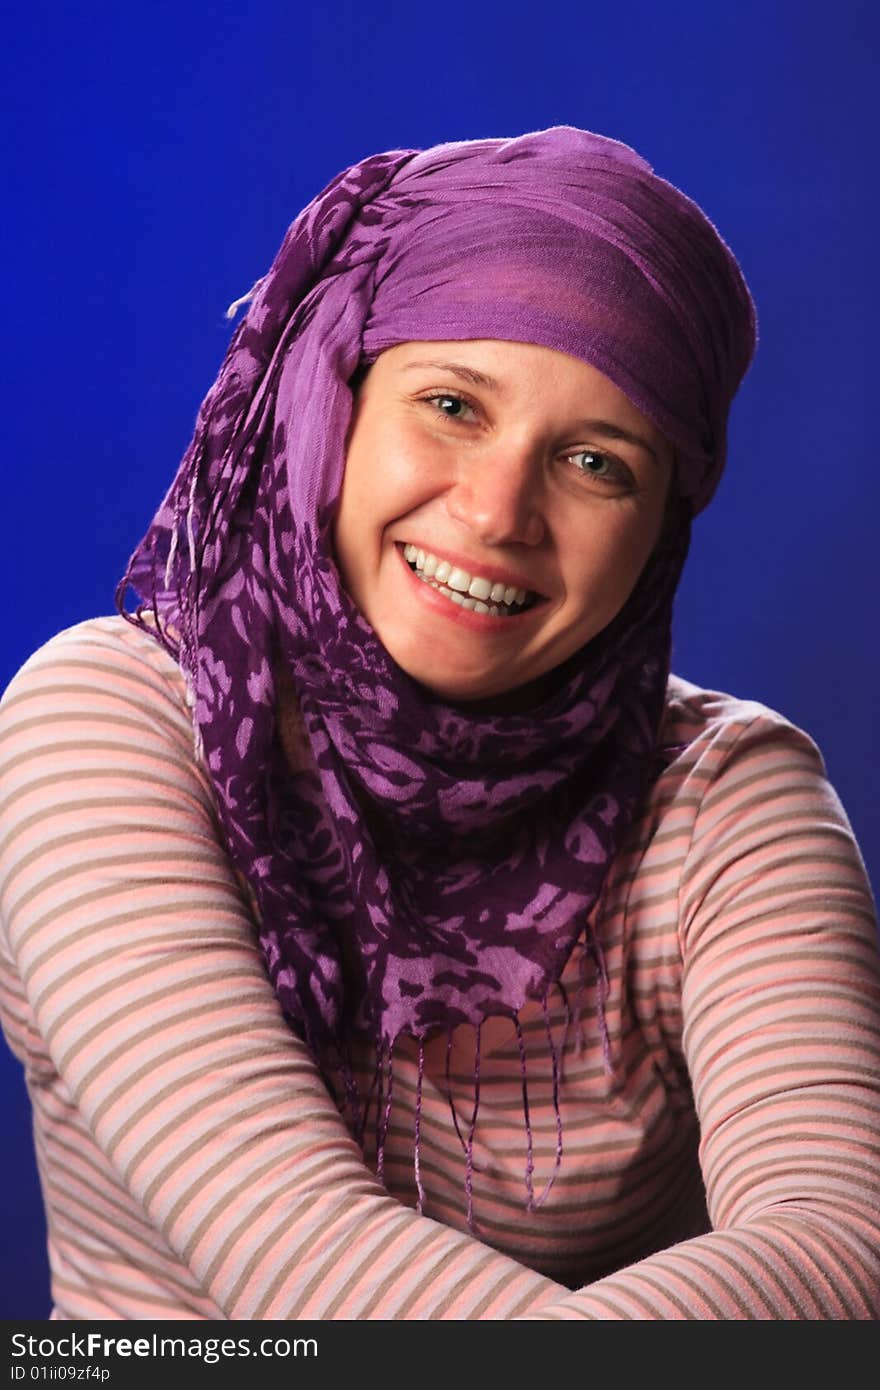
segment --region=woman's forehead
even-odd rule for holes
[[[609,378],[590,363],[557,349],[538,344],[494,338],[479,339],[417,340],[401,343],[385,350],[376,361],[382,363],[381,376],[396,382],[410,379],[418,385],[425,375],[440,372],[464,385],[488,392],[501,403],[523,404],[532,396],[541,401],[566,399],[573,409],[600,410],[638,425],[659,440],[663,439],[661,432]]]

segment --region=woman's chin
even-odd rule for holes
[[[429,669],[423,660],[404,663],[395,657],[396,662],[412,679],[418,683],[430,698],[447,704],[465,707],[472,713],[507,713],[531,706],[545,693],[553,675],[552,671],[518,677],[509,667],[504,671],[466,673],[461,670],[440,670],[435,663]]]
[[[404,669],[425,691],[431,698],[452,704],[469,704],[502,698],[510,692],[511,688],[508,684],[477,679],[462,679],[459,673],[444,677],[435,672],[430,673],[417,669]]]

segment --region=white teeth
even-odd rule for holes
[[[443,592],[453,591],[455,595],[468,596],[468,601],[464,606],[479,612],[501,613],[505,610],[497,606],[503,604],[506,610],[524,604],[528,593],[526,589],[491,581],[485,577],[477,575],[472,577],[468,572],[408,542],[403,548],[403,554],[408,563],[413,564],[420,578],[436,581],[434,585]],[[491,607],[486,603],[491,600]]]
[[[476,599],[481,601],[486,599],[490,596],[492,585],[490,580],[478,576],[471,579],[467,592]]]
[[[510,608],[493,605],[488,605],[481,601],[437,583],[419,571],[418,577],[440,593],[454,601],[458,605],[479,613],[487,613],[495,617],[506,617],[510,615]]]

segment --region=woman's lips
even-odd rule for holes
[[[445,566],[445,571],[436,577],[447,583],[448,573],[467,575],[468,579],[480,581],[490,588],[502,586],[506,589],[520,590],[534,598],[544,598],[542,592],[534,587],[534,581],[531,577],[496,564],[475,559],[443,547],[434,550],[417,540],[394,541],[408,563],[415,564],[417,554],[419,571],[426,565],[428,576],[433,578],[438,566]],[[488,595],[480,590],[474,596],[484,600]],[[449,587],[460,588],[459,583],[453,582]]]
[[[533,591],[528,591],[524,602],[508,604],[487,602],[459,590],[454,590],[418,572],[406,557],[404,543],[395,543],[403,569],[422,600],[428,602],[432,610],[475,631],[497,633],[512,628],[518,628],[545,599]],[[514,576],[496,569],[491,573],[484,568],[475,573],[501,586],[505,578]],[[504,587],[509,590],[523,592],[526,586],[511,584]],[[453,567],[473,576],[474,570],[466,571],[464,564]],[[451,566],[453,558],[443,555]]]

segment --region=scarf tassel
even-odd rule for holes
[[[377,1061],[378,1084],[377,1089],[377,1114],[376,1159],[378,1180],[384,1187],[384,1169],[385,1147],[389,1127],[393,1095],[393,1044],[382,1043]],[[387,1091],[385,1085],[387,1076]]]
[[[473,1209],[473,1173],[474,1167],[473,1158],[474,1140],[480,1101],[480,1066],[481,1024],[476,1027],[474,1066],[474,1104],[468,1132],[466,1152],[465,1189],[467,1204],[466,1211],[467,1229],[472,1234],[476,1233]]]
[[[421,1177],[421,1155],[420,1151],[421,1129],[421,1113],[425,1052],[423,1039],[419,1037],[418,1046],[418,1064],[414,1132],[414,1172],[417,1194],[416,1211],[421,1215],[424,1209],[425,1199],[425,1193]]]
[[[578,1055],[583,1047],[582,1009],[588,983],[587,974],[589,961],[594,964],[597,995],[597,1011],[605,1073],[613,1074],[606,1006],[610,988],[607,967],[601,946],[588,923],[581,951],[579,984],[573,1008],[563,985],[557,981],[564,1008],[564,1022],[561,1040],[554,1038],[547,991],[541,999],[552,1073],[552,1099],[556,1130],[556,1149],[553,1169],[540,1195],[536,1196],[534,1180],[534,1138],[531,1123],[525,1038],[518,1013],[513,1015],[520,1065],[523,1113],[526,1138],[525,1190],[527,1211],[534,1212],[546,1202],[561,1169],[563,1154],[563,1125],[561,1107],[564,1056],[573,1025]],[[355,1135],[362,1145],[372,1093],[376,1094],[376,1171],[379,1182],[384,1186],[385,1152],[393,1101],[393,1043],[384,1040],[378,1045],[376,1066],[370,1092],[363,1106],[351,1067],[346,1063],[342,1071]],[[466,1134],[462,1131],[452,1093],[451,1060],[453,1033],[448,1031],[445,1061],[445,1085],[447,1104],[465,1160],[466,1223],[469,1233],[476,1234],[473,1187],[475,1139],[481,1096],[481,1025],[475,1031],[473,1107]],[[417,1213],[424,1214],[426,1195],[421,1168],[421,1133],[426,1043],[419,1037],[413,1139],[413,1156]]]
[[[603,1066],[606,1075],[613,1076],[610,1036],[607,1019],[607,1007],[610,991],[610,984],[605,957],[602,947],[588,921],[580,956],[580,976],[574,1011],[576,1054],[579,1058],[584,1048],[584,1039],[582,1018],[583,1002],[588,987],[587,974],[588,962],[592,961],[595,972],[597,1017],[602,1048]]]

